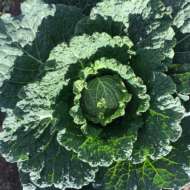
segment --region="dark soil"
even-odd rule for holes
[[[17,169],[16,165],[5,162],[6,161],[2,158],[0,158],[0,190],[19,190],[23,189],[21,187],[19,178]]]
[[[21,13],[20,4],[20,0],[0,0],[0,15],[4,13],[11,13],[12,16],[17,16]]]

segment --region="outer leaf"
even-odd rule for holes
[[[77,126],[73,126],[69,125],[68,128],[62,131],[58,135],[58,142],[67,149],[78,153],[78,157],[82,160],[88,163],[92,166],[107,166],[111,165],[114,161],[125,160],[130,158],[133,149],[133,145],[137,138],[137,133],[138,129],[142,126],[142,121],[136,118],[130,122],[125,120],[118,126],[117,122],[111,126],[107,130],[102,132],[97,130],[95,127],[93,130],[93,126],[88,126],[90,132],[88,132],[88,136],[85,137],[81,131],[77,129]]]
[[[34,184],[31,182],[30,178],[28,173],[25,173],[20,171],[19,174],[20,174],[20,178],[22,185],[22,189],[25,190],[58,190],[58,189],[53,187],[45,188],[39,188]],[[88,186],[86,186],[81,189],[82,190],[94,190],[90,185]],[[71,188],[67,189],[68,190],[75,190],[73,189],[69,189]]]
[[[85,19],[79,23],[76,32],[82,33],[86,33],[90,34],[94,32],[94,30],[101,32],[106,32],[112,35],[127,35],[134,43],[137,50],[137,55],[134,66],[138,70],[138,74],[141,74],[141,77],[145,78],[149,78],[150,74],[149,71],[154,70],[158,71],[165,70],[168,63],[173,56],[174,55],[172,47],[174,46],[174,32],[170,26],[171,21],[168,16],[170,12],[166,10],[162,2],[157,0],[148,0],[144,1],[134,0],[130,0],[126,1],[122,0],[106,0],[98,4],[94,9],[93,9],[89,19]],[[165,64],[163,64],[163,60],[166,60]]]
[[[6,108],[13,108],[18,100],[18,93],[22,86],[34,81],[39,73],[39,67],[45,62],[49,55],[51,49],[55,46],[60,42],[69,40],[73,32],[76,23],[82,16],[82,15],[79,9],[62,5],[54,6],[53,4],[51,7],[40,0],[29,1],[29,0],[22,4],[22,14],[18,17],[14,18],[9,15],[5,15],[1,17],[0,22],[0,30],[1,28],[0,37],[0,106]]]
[[[64,189],[69,187],[74,188],[83,187],[81,186],[86,185],[94,179],[96,170],[95,168],[91,168],[89,165],[82,162],[72,153],[68,152],[57,144],[55,136],[56,136],[56,130],[50,132],[50,127],[53,127],[49,120],[45,120],[39,121],[35,121],[37,123],[39,123],[38,128],[29,129],[25,129],[18,125],[14,127],[21,128],[14,132],[14,129],[7,128],[6,125],[10,126],[11,116],[9,116],[7,121],[6,119],[5,122],[4,127],[6,127],[1,135],[1,139],[3,134],[4,136],[3,141],[1,140],[0,149],[1,153],[8,161],[12,162],[17,161],[19,169],[30,174],[31,181],[38,187],[42,187],[42,188],[54,186],[60,189]],[[32,124],[33,121],[28,119],[28,125]],[[29,142],[33,142],[30,147]],[[25,125],[27,124],[25,120]]]
[[[190,10],[190,2],[187,0],[186,1],[185,0],[181,6],[180,5],[179,11],[176,16],[174,22],[175,25],[179,28],[180,28],[181,32],[184,33],[189,33],[190,27],[190,20],[189,22],[190,16],[189,12]]]
[[[182,33],[189,33],[190,25],[190,20],[189,22],[190,16],[190,4],[189,0],[180,0],[176,1],[164,0],[163,1],[167,7],[168,6],[170,9],[171,7],[172,15],[174,18],[173,24],[178,28],[179,28]]]
[[[21,86],[15,85],[10,85],[10,81],[7,85],[3,85],[4,80],[11,79],[11,74],[12,68],[18,58],[25,53],[21,50],[27,45],[32,45],[37,33],[39,27],[43,19],[54,14],[54,9],[50,9],[47,5],[45,5],[41,2],[37,3],[37,1],[29,2],[22,4],[22,9],[23,15],[28,15],[23,17],[15,19],[9,15],[5,15],[1,17],[0,24],[2,33],[1,34],[1,44],[0,48],[1,62],[0,67],[1,65],[1,75],[0,84],[3,89],[1,87],[1,93],[3,93],[2,97],[6,96],[8,90],[4,86],[8,86],[8,89],[12,89],[10,86],[14,86],[12,88],[16,90]],[[37,72],[39,66],[39,62],[35,62],[29,65],[27,71],[33,75]],[[31,80],[31,74],[26,77],[22,81],[27,82]],[[7,95],[9,97],[9,102],[12,100],[11,93],[14,94],[14,91]],[[27,62],[31,62],[32,58],[29,56]],[[2,105],[5,101],[7,105],[8,104],[4,98],[1,102]],[[37,19],[32,19],[30,18],[35,15]],[[18,76],[12,76],[15,78],[19,80]],[[34,7],[33,11],[30,10],[30,7]],[[35,21],[32,24],[31,21]],[[40,10],[44,10],[43,12]],[[27,68],[22,68],[25,69]],[[15,96],[14,99],[15,101]],[[21,78],[20,81],[21,82]]]
[[[182,130],[180,125],[181,121],[185,114],[185,110],[181,103],[179,98],[175,98],[172,96],[176,91],[176,87],[171,78],[164,74],[158,73],[154,73],[154,77],[151,82],[150,89],[149,87],[151,100],[149,112],[146,119],[144,127],[138,135],[138,140],[136,144],[133,156],[134,162],[138,163],[146,159],[147,156],[150,156],[154,160],[166,155],[171,151],[172,147],[169,142],[174,142],[178,140],[181,135]]]
[[[43,160],[44,167],[43,168],[40,172],[40,174],[33,172],[30,175],[32,181],[37,185],[41,187],[45,187],[54,185],[55,187],[59,189],[72,188],[82,188],[82,186],[87,185],[91,182],[92,182],[95,176],[95,174],[97,170],[95,168],[91,168],[89,165],[84,163],[77,158],[74,154],[64,150],[64,149],[60,147],[55,143],[53,144],[49,146],[47,152],[44,152],[39,159]],[[35,164],[35,163],[31,164],[30,162],[31,166]],[[33,160],[31,159],[31,161],[35,161]],[[30,168],[33,169],[35,168]]]
[[[183,137],[175,145],[174,149],[167,157],[163,157],[159,160],[155,162],[147,160],[141,165],[132,165],[128,162],[119,162],[115,164],[106,171],[103,182],[102,190],[117,190],[115,189],[124,190],[135,190],[133,189],[142,190],[159,190],[163,188],[173,188],[177,190],[181,187],[186,183],[189,182],[190,176],[189,178],[189,173],[190,161],[189,163],[190,155],[190,151],[188,147],[190,143],[189,136],[189,119],[185,119],[183,123],[184,129]]]
[[[20,171],[19,173],[21,182],[22,184],[22,189],[25,190],[59,190],[55,188],[54,187],[46,188],[39,188],[34,184],[31,182],[30,177],[28,173],[25,173]]]
[[[125,162],[122,162],[118,163],[109,168],[105,174],[103,183],[102,190],[114,190],[118,189],[123,190],[136,190],[134,189],[143,190],[159,190],[161,189],[157,188],[152,184],[151,185],[151,180],[153,180],[152,174],[153,174],[152,170],[149,168],[151,170],[148,170],[148,168],[138,168],[134,166],[129,163]]]

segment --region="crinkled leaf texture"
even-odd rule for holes
[[[112,165],[110,168],[102,170],[101,176],[101,180],[97,179],[102,186],[101,187],[102,190],[117,190],[115,189],[124,190],[132,190],[136,189],[141,190],[159,190],[163,188],[174,188],[175,190],[179,190],[185,183],[189,182],[190,177],[189,173],[190,165],[189,161],[190,157],[190,151],[189,146],[190,142],[189,133],[189,126],[190,118],[184,119],[182,124],[183,126],[183,134],[181,138],[174,146],[173,150],[167,157],[163,157],[157,161],[152,161],[147,159],[143,164],[138,165],[134,165],[129,162],[118,162]]]
[[[183,42],[183,48],[190,47],[183,37],[182,24],[177,24],[177,18],[184,12],[180,13],[182,9],[174,8],[167,4],[167,9],[162,0],[105,0],[97,4],[93,9],[89,17],[83,17],[79,8],[62,5],[49,5],[37,0],[22,3],[23,15],[14,19],[8,15],[3,16],[0,21],[0,55],[2,62],[0,72],[1,92],[0,103],[2,110],[8,112],[3,125],[3,130],[0,134],[0,152],[9,162],[17,162],[25,188],[50,190],[71,188],[78,189],[87,186],[92,183],[102,190],[146,190],[158,190],[164,187],[179,187],[188,180],[189,164],[189,140],[188,119],[183,124],[184,131],[182,136],[181,122],[186,112],[181,100],[188,96],[189,67],[183,63],[179,65],[173,64],[173,60],[180,60],[180,56],[174,56],[175,37]],[[121,101],[121,97],[118,98],[122,106],[118,115],[123,117],[111,117],[112,121],[104,126],[85,116],[85,110],[81,108],[81,99],[89,81],[93,80],[94,74],[96,78],[102,75],[116,76],[121,85],[127,89],[123,91],[126,96],[131,95],[126,101]],[[102,180],[97,184],[96,174],[102,176]],[[171,27],[174,25],[182,31],[176,31]],[[171,13],[175,17],[174,22],[171,17]],[[105,106],[105,102],[100,102],[101,106]],[[175,7],[182,6],[180,2]],[[181,151],[185,152],[183,159]],[[188,18],[182,15],[181,19]],[[181,139],[175,144],[181,135]]]
[[[41,188],[37,187],[34,183],[31,182],[30,177],[28,173],[26,173],[19,171],[20,175],[20,180],[22,184],[22,189],[25,190],[60,190],[54,187]],[[82,190],[93,190],[95,189],[91,186],[93,185],[87,185],[89,186],[85,186],[80,189]],[[66,190],[73,190],[75,189],[71,189],[69,188]]]
[[[0,19],[0,55],[1,59],[0,70],[0,103],[1,109],[14,108],[15,105],[19,98],[18,93],[21,88],[28,83],[35,81],[39,73],[39,69],[44,63],[48,57],[51,50],[54,47],[59,43],[63,41],[68,41],[72,35],[76,23],[81,17],[82,19],[82,14],[80,10],[76,8],[63,5],[54,5],[50,6],[44,3],[40,0],[35,0],[33,1],[27,1],[22,4],[22,15],[14,18],[7,14],[3,15]]]
[[[11,110],[4,122],[4,131],[0,136],[5,140],[1,144],[1,152],[6,159],[11,162],[17,161],[19,169],[25,172],[30,172],[30,176],[33,183],[40,187],[48,187],[53,185],[57,188],[63,189],[71,187],[72,188],[80,188],[85,185],[86,185],[94,179],[97,169],[91,167],[86,163],[84,163],[78,159],[74,153],[67,151],[62,147],[59,146],[56,140],[56,135],[60,124],[54,115],[53,117],[54,111],[52,108],[55,97],[60,91],[60,89],[66,81],[61,82],[59,77],[53,79],[51,78],[60,71],[51,72],[39,82],[28,85],[22,95],[23,96],[23,100],[19,102],[14,110],[14,115]],[[10,128],[14,122],[15,123],[14,127]],[[43,85],[43,90],[39,88]],[[37,99],[34,103],[32,99]],[[20,120],[19,117],[26,118]],[[47,86],[51,86],[52,88],[47,88]],[[29,142],[33,142],[32,144],[28,144]]]
[[[166,9],[161,1],[151,0],[134,1],[130,0],[129,1],[119,0],[106,0],[98,4],[91,12],[90,18],[85,18],[80,21],[76,30],[76,34],[84,33],[92,34],[95,30],[101,32],[103,31],[109,33],[114,36],[115,35],[127,35],[133,42],[137,52],[136,63],[135,67],[137,67],[138,71],[143,78],[148,77],[145,71],[150,70],[164,71],[166,67],[171,61],[170,59],[173,58],[174,53],[172,48],[174,44],[174,40],[173,39],[175,34],[172,28],[170,27],[171,21],[169,16],[170,12]],[[165,60],[165,64],[163,64],[163,60]]]
[[[20,180],[22,184],[22,189],[25,190],[60,190],[54,187],[41,188],[37,187],[34,183],[31,182],[30,177],[28,173],[26,173],[19,171],[20,175]],[[85,186],[80,189],[82,190],[93,190],[95,189],[91,186],[93,185],[87,185],[89,186]],[[69,190],[74,190],[72,187],[72,189],[70,188],[66,189]]]
[[[20,176],[20,180],[22,184],[22,189],[25,190],[58,190],[58,189],[53,187],[47,188],[41,188],[37,187],[34,183],[31,182],[30,177],[28,173],[25,173],[21,171],[19,171]]]
[[[175,1],[167,0],[163,0],[163,1],[167,7],[171,9],[172,16],[174,17],[173,22],[174,25],[181,30],[182,33],[189,33],[190,25],[190,8],[190,4],[189,0],[183,0]]]

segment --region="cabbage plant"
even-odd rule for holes
[[[173,1],[165,0],[114,0],[90,1],[57,1],[28,0],[22,4],[22,15],[14,18],[7,14],[0,17],[0,101],[1,111],[7,113],[0,136],[0,153],[10,162],[17,163],[24,190],[59,190],[72,189],[95,190],[159,190],[163,188],[171,188],[178,189],[190,180],[190,143],[189,116],[190,108],[189,104],[190,86],[190,2],[186,0]]]

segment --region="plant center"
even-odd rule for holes
[[[87,88],[84,89],[82,93],[82,101],[81,101],[83,112],[87,119],[93,122],[94,123],[98,124],[98,123],[104,126],[111,122],[114,119],[123,115],[124,115],[125,111],[124,111],[127,104],[131,99],[131,95],[128,92],[125,85],[119,76],[115,75],[114,76],[110,75],[103,75],[105,76],[96,77],[87,82]]]

